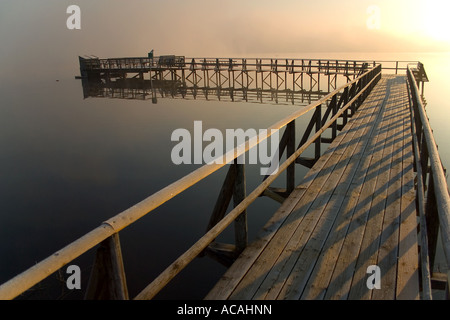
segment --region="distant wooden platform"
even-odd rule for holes
[[[207,299],[419,299],[418,251],[413,162],[409,108],[405,76],[384,75],[363,104],[322,156],[266,225],[260,237],[246,248],[206,297]],[[371,265],[377,265],[381,271],[381,288],[369,290],[366,283],[369,276],[366,269]]]

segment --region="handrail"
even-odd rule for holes
[[[226,160],[219,163],[206,164],[150,196],[128,209],[105,221],[101,225],[85,235],[0,286],[0,299],[13,299],[20,294],[46,278],[71,261],[150,212],[177,195],[226,165],[230,159],[235,159],[272,135],[274,131],[281,129],[296,119],[331,99],[336,102],[336,98],[340,91],[357,84],[361,84],[359,92],[337,112],[333,113],[333,117],[311,138],[291,155],[279,168],[277,173],[270,176],[247,197],[208,232],[192,247],[164,272],[138,296],[139,298],[152,296],[162,288],[159,284],[166,283],[198,254],[229,224],[250,204],[264,191],[277,176],[299,157],[302,152],[311,144],[349,108],[367,94],[381,76],[381,65],[377,65],[360,76],[335,90],[319,100],[312,103],[304,108],[300,109],[269,127],[266,135],[258,135],[258,139],[251,139],[238,146],[234,149],[227,152],[222,159]],[[159,283],[155,288],[155,281]]]
[[[302,69],[296,72],[307,72],[312,70],[310,68],[328,70],[326,69],[340,70],[361,69],[365,63],[370,63],[373,67],[382,63],[382,70],[395,70],[395,74],[400,70],[406,71],[408,63],[418,63],[418,61],[396,60],[362,60],[328,59],[286,58],[219,58],[197,57],[183,57],[183,62],[177,62],[172,65],[165,65],[166,68],[177,68],[189,66],[208,67],[206,66],[217,67],[241,67],[246,70],[249,67],[258,67],[283,68],[287,70],[293,70],[294,67]],[[152,57],[154,58],[142,57],[104,58],[92,58],[83,60],[88,70],[112,69],[113,70],[156,67],[159,66],[159,56]],[[127,62],[131,66],[121,66]],[[396,64],[389,67],[388,64]]]
[[[407,71],[408,82],[410,91],[413,113],[414,111],[414,120],[412,124],[415,126],[415,132],[421,160],[421,171],[423,175],[422,181],[425,184],[427,172],[430,172],[428,185],[425,217],[429,219],[433,220],[435,214],[437,216],[440,230],[442,244],[448,271],[450,270],[450,197],[443,167],[438,150],[428,118],[420,96],[417,84],[410,66],[408,66]],[[447,289],[450,282],[450,273],[447,274]],[[430,249],[435,250],[435,248]]]

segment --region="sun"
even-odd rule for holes
[[[428,0],[425,5],[422,12],[420,13],[418,18],[422,20],[421,23],[423,27],[424,35],[431,40],[450,43],[450,16],[449,18],[450,10],[450,1],[442,0]]]

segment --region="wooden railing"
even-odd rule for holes
[[[413,71],[409,65],[407,69],[408,89],[410,102],[414,153],[415,159],[415,166],[417,173],[417,199],[420,225],[421,243],[421,254],[423,295],[425,299],[432,299],[432,288],[431,283],[439,233],[440,233],[444,254],[446,261],[447,272],[450,270],[450,198],[443,166],[439,155],[438,150],[428,118],[419,93],[418,84]],[[448,285],[450,278],[450,273],[447,273],[447,284],[446,293],[448,299]],[[420,64],[416,67],[420,68]]]
[[[357,60],[323,59],[298,59],[276,58],[206,58],[196,57],[190,58],[179,56],[175,56],[174,63],[170,64],[164,63],[164,56],[151,58],[145,57],[113,58],[79,58],[84,64],[85,70],[116,69],[116,70],[129,69],[140,69],[164,67],[171,68],[201,69],[208,68],[214,68],[231,70],[235,69],[248,70],[290,72],[309,72],[307,73],[319,72],[323,73],[330,72],[339,72],[344,74],[357,73],[367,64],[374,66],[381,64],[384,71],[389,70],[395,73],[406,72],[408,63],[419,63],[416,61],[401,61]]]
[[[201,238],[137,295],[136,299],[151,299],[184,268],[196,257],[202,254],[224,229],[234,221],[238,221],[236,240],[233,252],[237,254],[246,246],[247,229],[245,211],[250,204],[263,194],[278,198],[286,196],[295,187],[295,163],[305,161],[311,163],[320,156],[320,142],[330,142],[361,104],[381,77],[381,65],[377,65],[355,79],[338,88],[321,99],[295,112],[268,128],[267,135],[253,139],[225,154],[221,163],[206,164],[126,210],[102,223],[101,225],[47,258],[0,286],[0,299],[13,299],[52,274],[79,256],[98,245],[95,262],[85,298],[129,299],[120,245],[119,232],[182,192],[226,165],[229,159],[235,159],[268,138],[275,131],[286,127],[279,146],[280,156],[286,150],[286,159],[279,167],[277,172],[266,177],[260,185],[247,195],[245,189],[245,177],[242,165],[235,162],[229,166],[229,181],[225,181],[224,186],[226,197],[220,195],[216,207],[226,208],[227,201],[231,201],[230,190],[235,201],[233,209],[225,216],[225,209],[218,209],[212,216],[208,230]],[[295,148],[295,120],[313,109],[314,114],[298,146]],[[277,193],[269,188],[272,182],[287,169],[285,191]],[[301,159],[301,155],[313,142],[316,146],[316,154],[314,159]],[[331,129],[331,138],[326,139],[321,136],[327,129]],[[322,115],[322,105],[326,109]],[[342,119],[342,123],[338,123],[338,119]]]

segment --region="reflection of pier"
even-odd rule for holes
[[[129,79],[119,79],[107,82],[101,79],[82,80],[84,98],[94,97],[107,98],[128,99],[147,100],[152,99],[155,104],[158,97],[177,99],[212,100],[236,102],[253,102],[263,104],[292,104],[290,105],[308,104],[325,96],[329,92],[300,90],[295,91],[288,89],[277,90],[257,88],[228,87],[224,88],[216,87],[203,87],[199,88],[180,81],[164,80],[147,80],[136,78]]]

